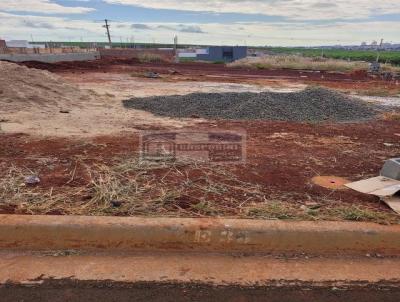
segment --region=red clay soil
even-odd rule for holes
[[[136,64],[140,63],[138,59],[117,59],[114,58],[110,59],[105,59],[89,61],[81,61],[49,63],[40,62],[34,61],[30,61],[19,63],[18,64],[24,65],[30,68],[34,68],[38,69],[47,70],[53,72],[78,71],[76,72],[85,71],[108,71],[114,66],[119,66]]]
[[[223,82],[273,85],[275,80],[284,80],[311,85],[320,85],[331,88],[339,89],[343,91],[362,92],[373,95],[396,95],[400,93],[400,88],[399,83],[392,81],[386,81],[370,77],[366,72],[358,72],[348,73],[301,70],[269,70],[238,68],[231,68],[221,64],[203,63],[199,62],[191,63],[170,63],[166,62],[158,63],[142,63],[135,59],[100,59],[102,60],[79,62],[66,62],[52,63],[30,62],[19,63],[29,67],[41,69],[61,74],[79,74],[95,72],[120,73],[127,73],[140,75],[150,71],[158,73],[163,76],[165,80],[173,81],[198,81]]]
[[[311,178],[320,175],[341,176],[353,181],[377,175],[385,159],[399,156],[400,123],[396,121],[376,121],[367,123],[345,124],[308,124],[262,121],[222,121],[214,123],[204,123],[197,127],[204,129],[219,127],[227,129],[240,128],[247,130],[247,161],[245,165],[231,166],[227,167],[243,181],[261,185],[268,197],[277,198],[299,204],[315,201],[320,202],[331,202],[357,205],[361,204],[390,214],[390,209],[380,203],[378,198],[357,193],[351,190],[331,190],[313,184]],[[81,157],[84,163],[109,163],[113,158],[134,156],[139,147],[138,135],[132,134],[121,136],[105,136],[87,140],[70,140],[63,138],[36,138],[23,134],[0,134],[0,160],[3,172],[12,165],[28,168],[38,172],[41,179],[40,187],[49,188],[65,185],[70,179],[77,157]],[[79,167],[74,181],[68,184],[72,187],[85,185],[87,179],[79,174]],[[13,210],[0,207],[0,213],[5,213]],[[51,159],[51,164],[46,163],[46,159]]]
[[[214,76],[255,79],[260,78],[300,79],[307,80],[338,81],[365,81],[369,79],[367,73],[347,73],[319,71],[301,70],[292,70],[286,69],[276,70],[237,68],[226,67],[224,64],[217,64],[196,62],[175,63],[162,62],[160,63],[141,63],[136,59],[101,59],[101,60],[81,62],[39,63],[41,62],[28,62],[20,63],[32,68],[43,69],[58,73],[76,71],[76,72],[89,71],[120,72],[141,72],[152,71],[161,74],[169,74],[173,71],[178,74],[201,77],[202,76]]]

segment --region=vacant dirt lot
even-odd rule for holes
[[[368,122],[350,123],[323,123],[319,124],[271,121],[236,121],[206,120],[197,118],[175,119],[155,116],[147,112],[123,108],[121,101],[128,98],[158,95],[185,94],[193,92],[297,91],[314,84],[360,93],[374,87],[396,91],[398,84],[369,78],[359,74],[321,73],[301,71],[281,71],[230,69],[214,64],[139,64],[130,60],[111,64],[104,62],[96,63],[26,64],[56,72],[62,79],[91,94],[90,100],[80,99],[72,104],[59,102],[55,105],[28,103],[25,108],[8,109],[0,112],[1,139],[0,156],[2,178],[0,185],[0,213],[59,214],[174,216],[204,217],[209,216],[245,217],[267,219],[343,220],[372,221],[383,223],[399,223],[399,218],[377,198],[356,193],[339,185],[329,189],[314,184],[312,180],[315,176],[328,176],[342,177],[350,181],[377,175],[385,159],[398,156],[400,131],[397,112]],[[247,132],[247,159],[243,165],[214,165],[191,163],[170,163],[144,167],[138,160],[140,130],[169,130],[182,127],[199,130],[240,128]],[[41,181],[34,186],[26,185],[25,176],[37,175]],[[142,76],[149,70],[158,72],[162,78],[149,79]]]
[[[209,129],[216,126],[221,129],[244,128],[247,132],[247,160],[246,165],[199,168],[191,165],[154,167],[146,171],[136,164],[139,148],[138,135],[133,133],[124,135],[100,136],[88,139],[38,138],[23,134],[2,134],[1,158],[3,175],[17,186],[17,199],[4,200],[1,207],[2,213],[91,214],[193,216],[233,216],[267,218],[279,218],[368,220],[386,222],[395,222],[399,219],[377,199],[345,189],[333,190],[314,185],[310,179],[319,175],[339,176],[354,180],[376,175],[381,167],[384,160],[398,155],[400,126],[396,121],[378,121],[367,124],[317,125],[280,122],[257,122],[228,122],[202,123],[195,128]],[[123,189],[125,182],[120,183],[114,177],[120,175],[130,177],[129,183],[146,190],[142,192],[116,192],[115,186]],[[38,174],[42,181],[34,188],[20,187],[22,175]],[[113,174],[112,169],[119,165],[129,170],[129,174]],[[13,167],[17,170],[9,171]]]

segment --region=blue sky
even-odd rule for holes
[[[127,41],[171,43],[175,34],[181,43],[268,45],[305,45],[359,44],[363,41],[369,42],[383,38],[386,42],[400,43],[400,1],[392,0],[373,1],[369,0],[245,0],[127,0],[0,0],[0,38],[15,39],[91,41],[105,41],[106,37],[100,21],[105,18],[110,19],[113,41]]]

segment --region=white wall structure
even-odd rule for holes
[[[196,58],[197,56],[197,54],[193,52],[181,52],[178,54],[180,58]]]
[[[14,48],[28,48],[29,46],[29,42],[26,40],[9,40],[11,41],[6,41],[6,43],[7,47]]]
[[[6,46],[10,48],[31,48],[29,49],[35,48],[39,48],[43,49],[47,46],[44,44],[30,44],[30,42],[26,40],[9,40],[11,41],[6,41]]]
[[[100,52],[87,52],[85,53],[73,53],[51,54],[0,54],[0,60],[15,62],[19,62],[34,61],[40,62],[51,63],[67,61],[87,61],[100,59]]]

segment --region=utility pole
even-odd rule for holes
[[[374,74],[379,74],[381,71],[381,66],[379,62],[380,58],[380,51],[383,44],[383,39],[381,39],[380,45],[377,45],[376,52],[377,50],[377,54],[376,61],[371,63],[370,66],[370,72],[372,72]]]
[[[381,39],[380,45],[378,47],[377,52],[377,56],[376,61],[378,64],[380,57],[380,53],[383,43],[384,39]]]
[[[177,48],[178,48],[178,38],[177,34],[174,38],[174,46],[175,62],[178,63],[179,63],[179,56]]]
[[[110,32],[109,27],[110,29],[110,25],[108,24],[109,20],[105,19],[104,22],[105,20],[105,25],[103,25],[104,29],[105,27],[107,31],[107,35],[109,43],[110,49],[112,46],[112,44]]]
[[[176,36],[178,35],[174,36],[174,50],[177,51],[178,43],[178,36]]]

